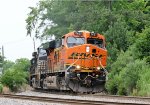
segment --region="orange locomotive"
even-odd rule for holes
[[[75,31],[69,33],[65,35],[60,39],[51,41],[46,43],[43,43],[38,49],[38,51],[33,53],[33,57],[31,61],[30,76],[30,85],[35,88],[51,89],[68,90],[72,90],[75,92],[99,92],[103,90],[105,85],[106,77],[107,72],[105,68],[106,67],[107,51],[105,47],[105,37],[97,33],[85,31]]]

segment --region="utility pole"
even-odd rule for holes
[[[2,52],[2,48],[0,48],[0,76],[2,74],[3,68],[3,61]]]
[[[4,62],[4,46],[2,44],[2,56]]]
[[[35,53],[35,41],[33,37],[33,41],[34,51]]]
[[[0,55],[0,74],[4,73],[3,72],[3,68],[4,60],[4,49],[3,45],[0,49],[1,50]]]

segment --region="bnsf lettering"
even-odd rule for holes
[[[91,56],[94,57],[99,57],[100,58],[104,55],[99,54],[101,55],[95,54],[93,54],[89,55],[91,54],[81,53],[76,53],[74,52],[67,58],[72,59],[78,59],[78,57],[81,58],[82,56],[82,60],[84,57],[85,59]]]

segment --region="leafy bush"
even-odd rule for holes
[[[118,94],[118,90],[120,95],[121,94],[123,93],[120,93],[123,88],[124,88],[123,84],[120,83],[123,82],[123,78],[119,76],[122,76],[119,74],[124,72],[123,70],[126,66],[128,63],[133,62],[134,62],[134,59],[132,55],[132,51],[128,50],[130,51],[124,52],[122,50],[119,56],[116,61],[117,62],[113,62],[113,64],[111,66],[111,70],[108,76],[109,81],[106,83],[106,89],[107,89],[109,93],[114,94]]]
[[[3,65],[3,69],[4,73],[6,69],[7,70],[12,67],[13,67],[15,63],[11,61],[7,60],[5,60]]]
[[[26,58],[19,58],[21,59],[17,59],[15,62],[15,64],[13,68],[17,70],[28,71],[30,65],[30,61]]]
[[[22,84],[26,83],[26,79],[25,78],[27,77],[27,73],[23,71],[19,70],[16,70],[12,68],[8,70],[2,75],[1,81],[2,83],[3,84],[9,87],[12,91],[17,91],[15,90],[19,89]]]
[[[0,82],[0,93],[2,93],[3,87],[3,86]]]
[[[137,56],[141,59],[145,58],[147,62],[149,62],[150,64],[150,44],[149,46],[150,42],[150,27],[147,27],[142,31],[143,32],[138,34],[139,38],[138,39],[136,42],[136,48],[138,51],[139,52]]]
[[[28,59],[24,58],[19,58],[21,59],[18,59],[14,62],[9,61],[5,61],[4,66],[4,74],[2,74],[1,78],[0,76],[1,80],[0,78],[2,84],[8,87],[13,91],[15,91],[19,89],[23,84],[27,82],[28,73],[27,72],[30,65],[30,61]]]
[[[143,95],[147,95],[146,96],[150,95],[150,88],[145,88],[150,86],[150,79],[148,79],[150,74],[150,68],[146,62],[146,60],[135,59],[134,56],[134,52],[135,48],[133,45],[129,50],[125,52],[121,52],[119,56],[116,61],[116,62],[113,63],[111,67],[112,69],[112,70],[108,76],[109,78],[108,82],[106,84],[106,89],[107,89],[109,93],[113,94],[126,95],[133,95],[137,94],[145,96]]]
[[[140,78],[140,74],[143,73],[141,72],[145,70],[146,62],[143,60],[136,60],[133,62],[131,62],[127,64],[127,66],[122,70],[125,72],[121,73],[120,72],[120,76],[123,78],[123,82],[120,83],[123,84],[127,94],[130,95],[132,95],[134,88],[135,90],[137,86],[137,82]]]
[[[150,65],[147,64],[147,65],[142,66],[144,67],[140,74],[139,73],[140,78],[137,83],[137,95],[144,96],[150,96],[150,77],[149,79],[150,73]]]
[[[113,79],[109,79],[109,80],[106,85],[107,89],[110,94],[117,94],[118,91],[118,87],[121,79],[120,79],[118,75],[115,75]]]

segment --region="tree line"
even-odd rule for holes
[[[26,20],[27,25],[26,27],[28,36],[29,35],[34,32],[35,37],[40,39],[44,39],[54,35],[58,38],[67,33],[71,31],[78,30],[85,30],[97,32],[103,34],[106,38],[108,54],[107,70],[109,71],[108,80],[106,84],[106,88],[108,93],[112,94],[125,95],[131,95],[150,96],[150,77],[149,79],[150,71],[150,17],[150,0],[94,0],[90,1],[82,0],[44,0],[39,2],[36,7],[30,7],[31,10]]]

